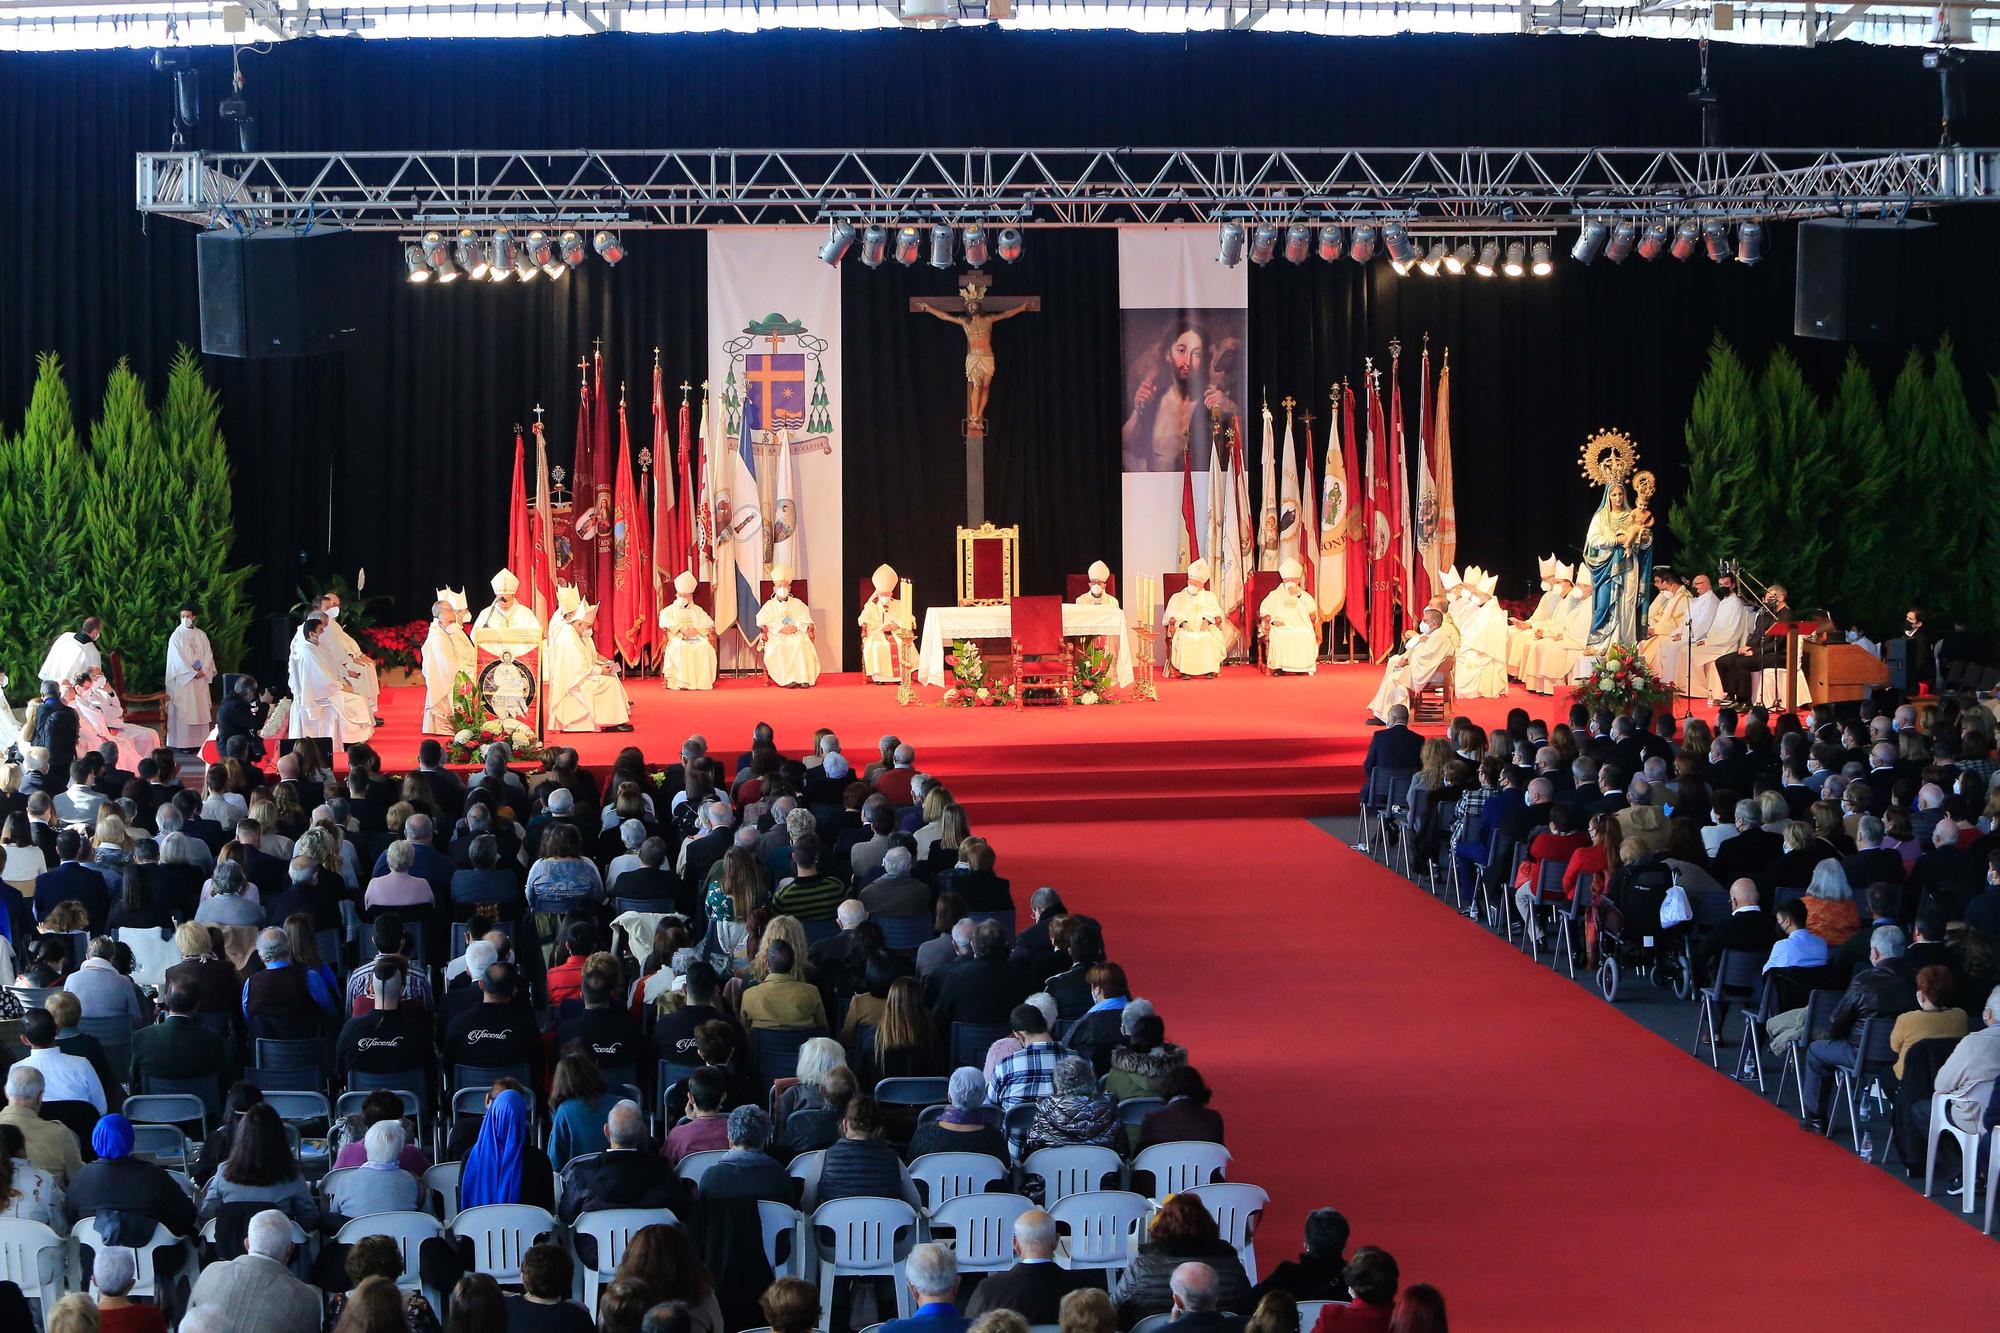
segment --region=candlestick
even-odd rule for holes
[[[913,584],[911,580],[905,578],[900,581],[901,603],[904,614],[913,617]]]

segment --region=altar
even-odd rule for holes
[[[1006,639],[1011,637],[1011,606],[1004,602],[996,604],[930,608],[925,614],[918,665],[918,679],[923,684],[941,687],[948,684],[949,674],[946,659],[950,643],[963,639]],[[1061,611],[1065,638],[1103,638],[1113,647],[1114,661],[1113,681],[1121,687],[1131,685],[1133,675],[1130,636],[1123,609],[1115,606],[1100,607],[1065,602]]]

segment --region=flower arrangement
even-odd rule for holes
[[[987,666],[975,641],[967,639],[955,640],[947,656],[947,662],[952,674],[952,682],[943,695],[942,702],[948,705],[962,707],[990,707],[1011,704],[1013,700],[1011,682],[991,682]]]
[[[1627,713],[1637,704],[1658,705],[1672,701],[1672,688],[1655,674],[1641,653],[1628,644],[1610,644],[1598,654],[1587,675],[1572,687],[1572,700],[1593,711],[1606,710],[1616,715]]]
[[[1071,697],[1080,705],[1114,702],[1110,695],[1110,685],[1114,665],[1111,653],[1099,641],[1091,640],[1082,644],[1072,658]]]
[[[453,685],[452,707],[448,723],[452,733],[446,747],[447,762],[458,764],[483,762],[490,744],[505,741],[515,760],[538,760],[544,757],[543,741],[532,729],[518,720],[487,718],[475,684],[470,674],[461,672]]]
[[[422,648],[428,634],[430,621],[413,621],[405,624],[373,626],[362,629],[355,636],[382,669],[420,670]]]

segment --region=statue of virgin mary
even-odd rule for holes
[[[1643,602],[1650,579],[1652,560],[1652,530],[1644,511],[1632,508],[1625,485],[1637,461],[1636,449],[1627,436],[1606,430],[1584,445],[1584,473],[1602,484],[1605,490],[1587,530],[1582,559],[1591,574],[1593,610],[1588,646],[1592,651],[1613,643],[1633,645],[1640,641]]]

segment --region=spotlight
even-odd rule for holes
[[[1371,261],[1375,254],[1379,233],[1378,228],[1372,224],[1357,225],[1353,230],[1348,252],[1350,258],[1355,262],[1364,265]]]
[[[1010,264],[1018,261],[1022,256],[1024,245],[1024,234],[1020,228],[1010,226],[1002,229],[998,234],[996,244],[996,251],[1001,259]]]
[[[1276,225],[1263,224],[1256,227],[1252,235],[1250,250],[1250,258],[1253,263],[1261,266],[1269,263],[1276,253],[1279,234]]]
[[[1525,271],[1526,246],[1523,241],[1515,240],[1507,243],[1502,271],[1509,278],[1517,278],[1523,275]]]
[[[1637,236],[1637,226],[1631,219],[1621,219],[1614,227],[1604,252],[1605,258],[1614,263],[1622,264],[1631,255]]]
[[[1588,267],[1604,249],[1608,236],[1608,229],[1604,221],[1592,219],[1584,222],[1577,240],[1572,248],[1572,258]]]
[[[585,256],[585,248],[580,234],[573,230],[566,230],[560,236],[559,251],[562,262],[571,269],[581,265]]]
[[[459,230],[455,251],[456,263],[471,279],[478,280],[486,278],[490,267],[486,246],[478,240],[475,232],[468,228]]]
[[[555,260],[555,250],[546,233],[540,230],[533,230],[527,236],[523,252],[528,263],[538,268],[545,268]]]
[[[1698,224],[1691,219],[1678,224],[1669,252],[1675,260],[1685,261],[1693,255],[1699,242],[1700,232]]]
[[[1531,270],[1536,277],[1547,277],[1553,272],[1552,243],[1545,241],[1538,241],[1533,244]]]
[[[1473,270],[1476,275],[1486,279],[1494,276],[1500,259],[1500,247],[1497,240],[1489,239],[1482,242]]]
[[[871,268],[878,268],[885,260],[888,242],[888,233],[885,227],[878,225],[870,225],[863,234],[860,259],[864,265]]]
[[[1442,268],[1447,257],[1447,249],[1445,243],[1441,241],[1434,241],[1427,255],[1418,262],[1418,268],[1427,276],[1436,276]]]
[[[1648,224],[1644,234],[1638,242],[1637,252],[1642,259],[1649,261],[1655,260],[1662,253],[1666,251],[1671,230],[1664,221],[1655,221]]]
[[[818,257],[825,264],[837,267],[852,246],[857,234],[851,222],[839,221],[830,224],[828,236],[819,248]]]
[[[1746,221],[1738,227],[1736,257],[1738,262],[1748,265],[1756,264],[1761,260],[1765,235],[1763,224],[1753,221]]]
[[[451,283],[459,276],[457,268],[453,264],[448,243],[440,232],[433,230],[425,234],[422,244],[423,257],[441,284]]]
[[[922,234],[919,228],[911,225],[905,225],[897,229],[894,248],[894,257],[898,263],[907,267],[915,264],[920,254],[922,247]]]
[[[1382,228],[1382,239],[1390,260],[1400,274],[1406,273],[1415,262],[1419,253],[1417,245],[1410,240],[1404,226],[1398,222],[1390,222]]]
[[[1460,242],[1454,249],[1447,253],[1444,260],[1444,266],[1447,273],[1456,276],[1462,275],[1472,267],[1474,260],[1474,250],[1470,242]]]
[[[621,262],[627,253],[620,237],[610,231],[597,231],[593,238],[593,249],[609,266],[614,266]]]
[[[406,282],[413,284],[422,284],[428,282],[431,276],[431,272],[426,262],[423,247],[416,242],[410,242],[405,245]]]
[[[962,229],[960,241],[964,258],[967,265],[974,268],[981,268],[987,263],[990,256],[990,244],[987,231],[981,224],[971,224]]]
[[[947,224],[934,224],[930,230],[930,266],[939,269],[948,269],[954,264],[954,235],[952,227]]]
[[[1334,262],[1341,258],[1345,250],[1345,234],[1343,229],[1338,223],[1328,222],[1320,225],[1318,232],[1317,252],[1320,259],[1327,262]]]
[[[1218,261],[1225,267],[1233,268],[1241,262],[1245,236],[1242,224],[1234,221],[1225,221],[1220,228]]]
[[[514,277],[522,283],[532,282],[541,275],[541,267],[530,258],[528,242],[524,241],[514,246]]]
[[[518,250],[511,231],[505,228],[495,231],[490,250],[490,266],[488,277],[492,282],[502,282],[513,276]]]
[[[1713,262],[1722,262],[1729,254],[1729,241],[1727,224],[1719,219],[1713,219],[1702,227],[1702,235],[1708,258]]]
[[[1312,235],[1310,227],[1302,223],[1296,223],[1288,227],[1285,234],[1283,255],[1287,262],[1296,265],[1304,262],[1312,250]]]

